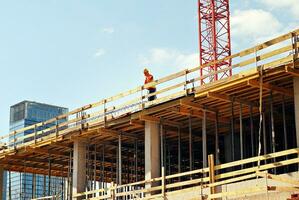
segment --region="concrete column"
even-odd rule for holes
[[[0,166],[0,189],[1,187],[0,194],[0,200],[2,200],[5,195],[6,193],[5,189],[6,191],[6,187],[4,187],[4,170],[2,166]],[[5,200],[6,198],[6,197],[4,198]]]
[[[293,80],[294,96],[295,115],[295,121],[296,131],[296,135],[297,147],[299,147],[299,77],[294,77]]]
[[[159,124],[155,122],[150,122],[146,121],[145,124],[145,180],[151,179],[153,178],[160,177],[160,141]],[[150,188],[152,184],[148,184],[147,183],[146,188]]]
[[[74,142],[73,153],[73,186],[72,191],[73,189],[73,195],[75,195],[77,193],[85,192],[86,178],[86,143],[83,142],[79,140],[75,140]],[[72,199],[74,200],[80,200],[84,198],[84,196],[75,198]]]

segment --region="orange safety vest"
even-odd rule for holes
[[[154,79],[153,75],[150,74],[146,76],[144,84],[146,84],[152,82]],[[150,86],[152,87],[148,87],[147,89],[155,89],[155,86]]]

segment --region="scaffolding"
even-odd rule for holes
[[[29,197],[35,199],[150,199],[169,198],[178,199],[180,195],[189,193],[203,199],[211,199],[248,194],[267,193],[273,191],[296,191],[297,183],[292,180],[281,178],[279,174],[297,171],[298,157],[296,128],[295,103],[297,83],[294,78],[299,77],[298,42],[299,29],[288,33],[228,57],[187,70],[178,72],[95,103],[89,104],[52,119],[14,131],[2,137],[3,146],[0,152],[0,160],[2,169],[12,172],[32,173],[47,178],[43,179],[43,198],[39,196]],[[230,68],[244,70],[228,78],[201,85],[199,71],[206,66],[228,60],[232,61]],[[240,192],[218,190],[220,186],[242,181],[259,178],[264,180],[275,179],[284,182],[289,181],[292,185],[280,188],[264,182],[261,187]],[[146,152],[152,144],[158,148],[153,156],[158,165],[155,177],[147,178],[149,160]],[[53,191],[48,187],[52,184],[49,177],[60,177],[61,187]],[[152,86],[159,87],[155,93],[146,94],[144,89]],[[153,132],[151,140],[157,142],[150,143],[146,141],[148,129]],[[153,101],[145,101],[148,97],[155,95],[159,97]],[[32,131],[21,137],[14,136],[26,131]],[[78,179],[84,180],[82,185],[78,185]],[[208,73],[207,77],[222,71]],[[260,116],[263,116],[262,123],[259,127]],[[261,156],[257,149],[261,145]],[[33,184],[30,189],[39,187]]]

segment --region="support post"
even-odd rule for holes
[[[178,173],[181,173],[181,130],[179,126],[178,129]],[[180,181],[180,176],[179,179]]]
[[[122,183],[122,151],[121,136],[121,132],[118,137],[118,184],[121,185]]]
[[[220,151],[219,146],[219,134],[218,136],[219,127],[218,112],[216,112],[216,116],[215,127],[215,149],[216,161],[216,165],[220,164],[219,155]]]
[[[275,133],[274,122],[275,124],[274,120],[274,116],[273,103],[273,94],[271,90],[270,95],[270,106],[271,122],[271,136],[272,142],[271,140],[272,144],[272,153],[275,153],[276,152],[276,148]]]
[[[243,123],[242,108],[242,103],[240,103],[240,114],[239,118],[240,128],[240,153],[241,161],[244,157],[244,153],[243,144]],[[241,167],[243,166],[242,164]]]
[[[2,200],[4,196],[5,192],[4,189],[3,185],[4,187],[4,170],[2,166],[0,166],[0,200]]]
[[[193,168],[192,164],[193,166],[192,151],[192,142],[193,144],[192,135],[192,118],[190,114],[189,119],[189,169],[191,172]]]
[[[231,142],[232,148],[231,146],[232,150],[231,154],[232,156],[232,161],[235,161],[235,156],[234,141],[234,127],[235,129],[234,124],[234,120],[235,122],[234,117],[234,101],[232,101],[231,104]]]
[[[144,157],[145,163],[145,180],[147,180],[161,176],[160,175],[160,150],[159,123],[155,122],[147,121],[145,123],[145,154],[144,152],[145,159]],[[151,183],[147,183],[144,187],[149,188],[153,185]],[[163,141],[160,142],[163,144]],[[161,159],[162,161],[163,163],[163,159]]]
[[[208,156],[209,170],[209,183],[211,184],[215,182],[215,177],[214,162],[214,158],[213,154],[212,154]],[[211,187],[210,188],[210,192],[211,194],[215,194],[215,187],[213,186]]]
[[[48,196],[52,195],[51,194],[51,158],[49,154],[48,165]]]
[[[206,125],[206,110],[203,111],[202,127],[202,145],[203,161],[203,168],[207,167],[207,140]]]
[[[86,143],[82,142],[77,139],[77,140],[74,141],[73,154],[73,184],[72,182],[73,188],[73,193],[74,195],[78,193],[85,192],[86,174]],[[79,200],[83,199],[83,197],[73,197],[73,200]]]
[[[299,77],[294,77],[293,80],[294,96],[294,105],[295,117],[296,133],[296,137],[297,147],[299,147]]]
[[[253,120],[253,107],[254,106],[250,105],[250,135],[252,148],[251,149],[251,156],[254,157],[255,153],[254,137],[254,133]]]

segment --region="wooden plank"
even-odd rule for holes
[[[287,165],[299,163],[299,158],[294,158],[296,159],[291,159],[283,161],[277,162],[272,163],[263,165],[250,168],[238,170],[231,172],[230,172],[219,174],[215,176],[216,180],[232,177],[254,172],[260,170],[266,170],[283,166],[287,166]]]
[[[286,178],[280,175],[280,176],[272,174],[266,173],[264,173],[256,172],[257,175],[261,177],[270,179],[281,182],[291,184],[296,186],[299,187],[299,181],[291,179],[292,178]]]
[[[271,191],[287,192],[299,192],[299,188],[298,187],[282,186],[268,186],[268,190]]]
[[[213,194],[208,195],[208,198],[206,199],[210,200],[218,198],[231,197],[243,196],[244,195],[248,196],[248,195],[262,192],[266,192],[267,191],[267,187],[251,187],[253,188],[248,188],[241,190],[240,189],[238,190],[228,192],[224,192]]]
[[[286,72],[294,76],[299,77],[299,69],[291,68],[293,67],[286,66],[285,68]]]
[[[241,98],[236,97],[232,97],[226,94],[222,93],[222,94],[215,92],[208,92],[207,95],[207,97],[220,100],[230,103],[230,102],[235,101],[233,102],[244,104],[249,106],[252,105],[254,107],[258,107],[258,104],[255,102],[251,102]]]
[[[148,115],[140,115],[139,118],[139,120],[145,121],[149,121],[159,123],[161,123],[161,119],[157,117],[155,117]],[[167,119],[163,119],[162,123],[165,125],[173,126],[178,127],[183,126],[183,124],[178,122],[166,120]]]
[[[291,149],[278,152],[264,155],[254,157],[241,160],[235,161],[228,163],[217,165],[215,166],[215,170],[225,169],[226,168],[233,167],[250,163],[255,162],[271,159],[275,158],[289,155],[294,154],[298,154],[299,152],[299,148],[293,148],[295,149]]]
[[[205,111],[210,112],[214,114],[218,111],[217,110],[212,108],[208,108],[205,106],[201,105],[197,103],[192,102],[188,99],[189,100],[183,99],[180,100],[180,105],[186,106],[192,108],[192,109],[202,111],[207,110]]]
[[[294,95],[294,94],[293,90],[283,88],[267,83],[262,83],[262,88],[269,91],[273,91],[273,92],[277,93],[291,97],[295,96]],[[249,80],[247,83],[249,86],[257,88],[260,88],[260,83],[258,81],[254,80]]]

